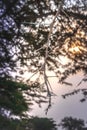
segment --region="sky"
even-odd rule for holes
[[[82,83],[79,87],[76,88],[76,86],[81,80],[83,76],[83,74],[84,73],[80,72],[76,75],[72,76],[66,80],[69,82],[73,83],[73,86],[60,85],[58,82],[58,79],[54,78],[54,80],[52,79],[50,79],[51,85],[53,89],[53,92],[58,96],[52,97],[52,106],[48,111],[47,116],[45,113],[46,107],[47,109],[47,104],[43,104],[41,108],[40,109],[36,103],[33,107],[33,110],[28,114],[35,116],[44,117],[53,118],[56,122],[58,125],[61,120],[62,119],[67,116],[69,117],[72,116],[74,118],[80,119],[78,118],[85,120],[86,123],[87,119],[87,102],[81,103],[80,100],[83,96],[81,92],[80,93],[73,96],[70,96],[65,99],[63,99],[62,95],[68,92],[72,92],[75,89],[81,88],[85,88],[86,87],[86,83]]]

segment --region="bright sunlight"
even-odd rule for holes
[[[83,46],[79,41],[75,41],[77,42],[73,42],[69,48],[69,52],[75,55],[80,54],[78,55],[82,54],[83,51],[87,51],[86,50]]]

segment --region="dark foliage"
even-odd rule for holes
[[[33,129],[36,130],[49,130],[47,129],[52,130],[57,130],[55,122],[53,119],[43,118],[33,117],[35,118],[30,119],[30,121],[33,125]]]
[[[63,127],[62,128],[62,129],[73,130],[86,130],[87,128],[85,126],[84,120],[70,117],[64,117],[66,118],[62,119],[61,123],[58,125]]]
[[[58,9],[59,9],[58,15],[55,20],[52,28],[51,35],[49,40],[48,53],[46,63],[48,67],[48,70],[55,70],[60,82],[62,82],[69,74],[73,74],[82,69],[85,73],[86,71],[86,53],[87,53],[86,49],[87,45],[86,44],[87,40],[86,29],[87,31],[86,6],[86,1],[82,1],[76,0],[75,6],[71,1],[71,0],[64,1],[58,0],[60,1],[53,0],[53,4],[51,1],[46,2],[46,1],[34,1],[27,0],[26,2],[21,0],[11,1],[5,1],[5,0],[0,2],[1,6],[0,7],[0,61],[0,72],[1,77],[9,76],[10,75],[11,77],[10,71],[14,71],[13,70],[17,71],[17,66],[24,66],[24,65],[28,66],[29,72],[33,72],[38,69],[38,72],[42,71],[41,67],[42,67],[44,63],[44,59],[46,51],[46,44],[48,40],[49,32],[50,28],[50,23],[45,23],[45,20],[49,19],[50,16],[50,21],[53,21],[53,17],[54,17]],[[66,64],[62,64],[60,60],[61,55],[63,59],[64,58],[66,57],[68,58],[68,62]],[[60,71],[60,65],[64,69],[64,73]],[[77,51],[76,47],[78,47]],[[33,68],[35,67],[36,69]]]
[[[40,88],[40,85],[38,83],[32,84],[30,86],[26,84],[22,83],[9,80],[7,80],[4,78],[0,78],[0,114],[4,116],[8,116],[10,117],[12,115],[17,115],[21,117],[27,116],[26,112],[24,115],[24,112],[31,110],[31,104],[32,106],[34,102],[38,103],[40,105],[43,103],[49,102],[45,99],[45,93],[44,89]],[[43,93],[44,90],[44,95],[39,93]],[[5,113],[8,113],[9,111],[9,115]]]
[[[11,119],[5,118],[1,116],[0,117],[0,130],[57,130],[56,127],[55,121],[52,119],[44,118],[34,117],[30,119],[24,119],[20,120],[16,119]]]

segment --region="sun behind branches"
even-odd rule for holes
[[[83,46],[79,41],[75,41],[77,42],[74,42],[70,45],[69,50],[69,52],[73,54],[74,55],[80,55],[84,52],[82,51],[86,51],[86,50]]]

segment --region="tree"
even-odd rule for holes
[[[21,123],[22,122],[17,119],[7,119],[7,118],[0,115],[0,129],[3,130],[9,130],[14,129],[12,130],[17,130],[17,129]],[[22,128],[21,126],[21,130],[24,130]],[[18,128],[18,130],[19,130],[19,129]]]
[[[85,126],[84,121],[85,120],[79,119],[78,119],[70,117],[66,117],[63,119],[62,120],[60,124],[60,127],[61,125],[63,129],[72,130],[82,130],[87,129]]]
[[[20,120],[16,119],[8,119],[4,117],[0,116],[0,129],[3,130],[12,130],[10,129],[17,130],[40,130],[38,129],[42,130],[46,129],[46,130],[50,129],[48,130],[56,130],[56,128],[57,130],[56,125],[53,119],[45,118],[33,117],[30,119],[24,119]]]
[[[33,129],[36,130],[49,130],[47,129],[52,130],[57,130],[56,125],[53,119],[43,118],[33,117],[35,118],[30,119],[30,121],[33,125]]]
[[[86,67],[87,61],[86,63],[87,57],[87,52],[86,48],[87,36],[86,29],[87,31],[87,14],[86,16],[87,7],[86,9],[87,2],[82,0],[76,0],[74,4],[71,0],[51,0],[47,1],[43,0],[43,1],[38,0],[38,1],[34,0],[30,1],[31,0],[22,1],[24,0],[1,0],[0,3],[0,59],[0,76],[2,83],[4,78],[6,83],[10,81],[14,83],[15,85],[14,81],[27,84],[27,85],[32,86],[34,85],[36,87],[32,87],[34,93],[36,90],[36,96],[37,94],[37,89],[40,94],[41,89],[44,92],[43,88],[45,88],[48,93],[49,97],[50,96],[54,93],[51,93],[51,86],[49,82],[49,76],[47,75],[47,71],[54,71],[59,80],[59,82],[64,83],[64,81],[70,74],[74,74],[81,70],[83,70],[84,74],[85,74],[84,81],[86,81],[87,65]],[[21,77],[20,79],[19,75],[13,76],[13,72],[22,74],[26,71],[30,72],[28,73],[33,73],[33,76],[38,75],[38,77],[32,84],[31,80],[32,76],[27,79],[25,80]],[[67,63],[62,63],[61,58],[67,58]],[[32,95],[32,97],[35,96],[35,92],[34,95],[29,91],[28,95]],[[10,91],[7,86],[8,91],[3,87],[5,92],[9,92]],[[0,90],[2,96],[0,97],[4,96],[2,90]],[[3,104],[0,108],[5,105],[6,107],[6,103],[1,103]],[[18,92],[20,87],[16,89],[17,91],[15,92]],[[12,90],[11,97],[11,101],[12,99],[12,95],[13,91]],[[42,82],[41,84],[41,77],[43,77]],[[60,67],[64,69],[61,71]],[[10,94],[7,94],[7,98],[8,96]],[[43,101],[41,99],[39,102]],[[9,108],[7,104],[7,107]]]
[[[2,7],[1,10],[2,10],[0,23],[3,28],[1,28],[1,45],[3,56],[1,54],[1,59],[5,60],[1,61],[2,65],[2,72],[6,74],[6,67],[8,71],[8,67],[16,69],[15,64],[17,67],[17,60],[20,65],[28,65],[29,69],[29,71],[41,71],[45,61],[43,60],[46,55],[46,44],[49,42],[50,45],[48,45],[47,50],[48,51],[46,63],[45,63],[48,67],[49,70],[54,70],[56,69],[57,76],[61,74],[60,79],[61,83],[70,73],[76,73],[76,71],[81,70],[81,69],[85,71],[86,71],[86,62],[85,64],[86,58],[86,26],[86,14],[85,16],[86,9],[85,4],[86,6],[86,2],[76,0],[75,5],[70,1],[72,0],[63,1],[59,0],[58,2],[56,1],[51,2],[39,1],[38,2],[26,0],[28,1],[26,2],[21,1],[23,0],[12,2],[8,1],[8,5],[6,1],[1,2]],[[59,61],[60,56],[66,57],[71,60],[64,65]],[[67,66],[66,71],[65,69],[63,73],[58,69],[60,65],[64,68]],[[49,18],[52,23],[50,27],[49,25],[51,24],[47,23],[43,23]],[[5,59],[4,59],[6,55],[10,57]],[[3,69],[5,67],[5,73]],[[33,51],[35,53],[30,53]],[[11,65],[11,61],[13,62]],[[33,70],[33,66],[35,67]],[[54,8],[51,7],[54,6]],[[10,23],[11,21],[12,25]],[[78,49],[76,47],[77,45]],[[9,65],[6,64],[9,63]],[[13,65],[14,62],[14,67]]]
[[[28,111],[32,109],[31,107],[33,104],[35,102],[40,105],[43,103],[49,102],[48,101],[47,99],[46,101],[45,94],[46,93],[45,90],[42,88],[40,88],[38,83],[33,84],[30,86],[26,84],[10,80],[6,80],[5,78],[0,78],[0,115],[7,116],[5,117],[10,117],[15,115],[21,117],[19,118],[27,117],[26,111]],[[42,93],[44,94],[39,94]]]

